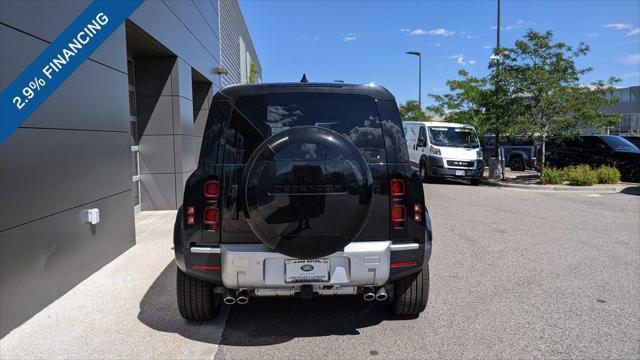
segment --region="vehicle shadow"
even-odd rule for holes
[[[147,326],[158,331],[172,333],[176,333],[186,338],[204,343],[219,344],[224,326],[224,316],[221,316],[211,321],[203,322],[189,322],[183,319],[179,313],[176,301],[176,266],[174,261],[171,261],[159,275],[147,291],[140,302],[139,309],[138,320]]]
[[[377,325],[387,320],[403,320],[416,319],[417,315],[407,317],[393,314],[385,304],[376,302],[366,303],[358,296],[329,296],[306,300],[285,297],[277,298],[251,298],[247,305],[234,305],[229,308],[226,325],[223,323],[225,308],[217,319],[209,322],[188,322],[180,317],[176,303],[175,288],[176,267],[173,260],[161,273],[148,290],[140,302],[139,320],[149,327],[159,331],[177,333],[186,338],[207,343],[237,346],[260,346],[277,344],[287,342],[295,338],[337,335],[360,335],[359,329]]]
[[[623,194],[640,196],[640,186],[633,186],[625,188],[620,192]]]
[[[450,178],[433,178],[423,182],[423,185],[429,185],[433,184],[444,185],[462,185],[471,186],[471,185],[469,180]]]
[[[260,346],[277,344],[286,342],[295,338],[308,337],[318,337],[334,335],[360,335],[359,329],[377,325],[385,321],[414,319],[418,316],[404,317],[395,315],[382,303],[366,303],[358,296],[330,296],[306,300],[294,298],[252,298],[249,304],[242,306],[235,306],[231,309],[221,341],[221,345],[242,346]]]

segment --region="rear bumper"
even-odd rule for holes
[[[273,251],[262,244],[223,244],[219,247],[189,247],[183,252],[176,247],[176,261],[181,270],[190,275],[212,283],[231,289],[248,288],[253,289],[280,288],[284,289],[300,287],[301,283],[285,283],[285,259],[292,259],[287,256]],[[431,253],[431,241],[424,244],[412,243],[394,244],[390,241],[365,241],[363,242],[353,242],[346,246],[344,250],[327,256],[330,265],[329,282],[312,282],[304,284],[319,286],[327,286],[338,285],[342,287],[353,286],[378,286],[398,279],[420,270],[424,262],[429,260]]]

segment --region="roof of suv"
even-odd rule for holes
[[[281,93],[320,93],[335,94],[358,95],[366,95],[378,100],[395,100],[394,96],[384,87],[372,83],[364,84],[324,83],[267,83],[253,85],[241,84],[228,86],[219,91],[218,95],[231,99],[236,99],[242,96]]]

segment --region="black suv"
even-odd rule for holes
[[[212,318],[221,304],[246,304],[251,297],[274,296],[295,296],[307,298],[323,295],[361,295],[365,301],[388,301],[396,314],[417,314],[425,309],[428,297],[429,277],[428,263],[431,253],[431,222],[425,205],[422,183],[410,164],[405,140],[395,99],[385,88],[373,85],[294,83],[286,84],[238,85],[224,88],[213,97],[197,168],[186,182],[183,202],[176,219],[174,238],[177,272],[177,299],[181,315],[188,320],[204,320]]]
[[[640,150],[634,145],[620,136],[608,135],[588,135],[572,138],[559,138],[553,139],[546,144],[546,159],[547,165],[554,167],[565,167],[571,165],[587,164],[593,167],[598,167],[602,165],[613,166],[619,170],[622,176],[622,181],[627,181],[640,182]]]

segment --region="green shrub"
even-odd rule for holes
[[[621,176],[620,172],[614,167],[602,166],[596,170],[597,179],[599,184],[616,184],[620,182]]]
[[[598,181],[597,173],[593,170],[587,165],[580,165],[576,166],[568,167],[564,169],[565,176],[570,185],[579,186],[590,186],[596,184]]]
[[[562,184],[565,179],[564,173],[562,169],[549,168],[545,168],[543,172],[540,177],[540,183],[545,185],[548,184]]]

